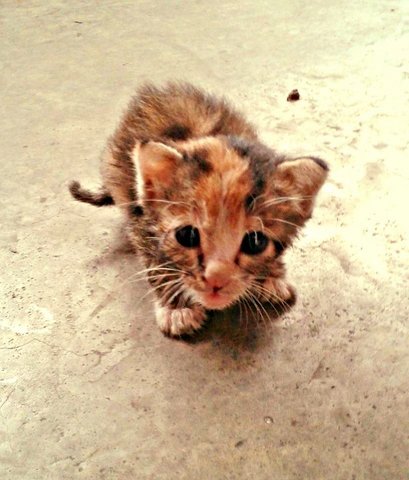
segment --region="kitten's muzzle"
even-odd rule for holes
[[[222,309],[232,303],[232,280],[234,277],[234,266],[231,262],[219,260],[212,260],[208,261],[203,274],[202,277],[203,286],[200,293],[201,303],[203,303],[206,308],[213,309]]]

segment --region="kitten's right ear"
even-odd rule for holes
[[[328,175],[328,165],[321,159],[314,157],[301,157],[294,159],[281,162],[274,173],[275,186],[280,191],[282,196],[287,197],[292,197],[296,200],[295,204],[298,204],[299,213],[306,219],[311,216],[315,198],[326,179]]]
[[[165,189],[169,187],[174,183],[176,167],[183,158],[183,156],[177,150],[162,143],[152,141],[144,144],[140,144],[135,147],[134,154],[134,159],[137,177],[137,190],[139,199],[151,199],[161,197]]]

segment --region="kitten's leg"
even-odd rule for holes
[[[188,307],[180,308],[173,308],[169,306],[163,306],[158,302],[156,302],[155,307],[156,319],[160,329],[164,334],[173,337],[177,337],[186,334],[191,335],[202,326],[206,319],[205,310],[199,305],[194,305],[189,308]]]

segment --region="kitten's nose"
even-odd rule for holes
[[[216,293],[226,286],[230,281],[231,267],[227,264],[220,261],[212,261],[207,265],[205,270],[204,277],[207,285],[212,288],[214,294]]]

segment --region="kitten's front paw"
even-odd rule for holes
[[[204,310],[200,307],[188,308],[182,308],[174,309],[167,307],[163,307],[157,304],[156,307],[156,319],[160,329],[166,336],[177,337],[186,334],[191,335],[202,326],[206,318]]]

